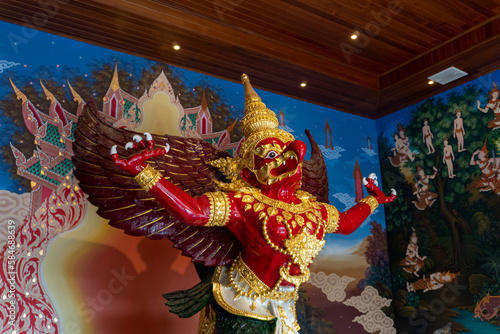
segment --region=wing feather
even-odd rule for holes
[[[306,130],[306,134],[311,144],[312,149],[311,152],[311,158],[303,163],[303,173],[301,189],[310,193],[316,197],[319,202],[329,203],[329,192],[327,170],[323,155],[320,148],[308,130]]]
[[[109,225],[123,230],[127,234],[134,236],[145,236],[152,239],[168,238],[174,242],[174,247],[181,249],[183,255],[192,257],[193,262],[202,263],[206,266],[224,265],[230,263],[237,255],[241,247],[240,243],[228,229],[223,227],[196,227],[184,225],[175,219],[147,192],[141,189],[133,177],[113,164],[110,155],[111,146],[117,145],[117,154],[124,159],[129,155],[124,146],[138,133],[123,129],[116,129],[100,115],[94,102],[90,100],[78,121],[73,148],[74,152],[73,162],[75,167],[74,175],[79,181],[80,186],[87,195],[90,202],[98,207],[97,214],[109,220]],[[217,150],[203,140],[163,135],[153,135],[156,147],[170,146],[169,153],[149,162],[169,180],[192,196],[198,196],[206,192],[219,190],[213,180],[220,178],[220,173],[206,164],[207,161],[229,156],[226,152]]]

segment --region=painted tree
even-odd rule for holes
[[[435,178],[429,180],[433,191],[437,194],[436,205],[439,219],[433,219],[436,223],[445,225],[451,240],[451,246],[449,250],[447,267],[452,270],[468,270],[472,264],[470,257],[466,253],[464,238],[474,235],[469,221],[470,213],[466,212],[474,192],[476,198],[480,193],[472,186],[480,173],[479,167],[470,165],[471,156],[477,149],[481,149],[486,139],[490,145],[489,151],[498,149],[495,145],[500,136],[500,132],[493,132],[486,126],[490,118],[476,109],[476,101],[481,93],[475,86],[469,85],[461,91],[453,91],[444,98],[442,97],[428,99],[414,107],[411,113],[409,122],[404,126],[406,134],[410,140],[410,147],[416,157],[413,162],[408,161],[401,167],[405,176],[409,174],[414,177],[413,181],[417,179],[417,163],[427,175],[433,174],[434,167],[437,171]],[[457,110],[460,110],[465,131],[464,140],[465,151],[458,152],[457,139],[454,138],[454,121],[457,117]],[[454,156],[453,167],[455,176],[451,178],[447,165],[443,161],[445,138],[452,147]],[[423,120],[427,120],[433,134],[434,153],[429,154],[422,134]],[[500,205],[500,196],[490,192],[487,196],[494,196]]]
[[[397,189],[398,195],[392,205],[383,206],[387,216],[388,215],[396,218],[387,223],[387,231],[390,232],[395,229],[399,229],[402,227],[409,226],[413,218],[412,210],[409,207],[411,192],[404,176],[399,168],[394,168],[389,162],[388,157],[392,155],[390,144],[388,139],[381,135],[378,138],[378,143],[380,158],[381,169],[383,172],[382,178],[383,189]]]
[[[377,223],[376,221],[372,221],[370,231],[372,234],[366,237],[367,245],[365,253],[366,262],[370,265],[365,272],[365,278],[360,280],[357,286],[359,289],[364,290],[366,286],[373,286],[377,288],[380,287],[378,290],[380,295],[391,299],[392,295],[387,296],[383,295],[384,291],[391,289],[391,282],[390,263],[387,244],[387,235],[381,224]]]

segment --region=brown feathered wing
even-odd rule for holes
[[[315,141],[310,132],[306,130],[306,134],[311,144],[311,159],[303,162],[303,173],[301,189],[313,194],[319,202],[329,203],[329,191],[327,170],[323,155],[320,148]]]
[[[75,168],[74,174],[77,178],[83,191],[88,195],[88,200],[99,208],[97,212],[101,217],[108,219],[110,225],[124,230],[128,235],[145,236],[152,239],[160,239],[168,237],[174,243],[174,247],[181,249],[183,254],[192,257],[193,262],[202,263],[206,266],[224,265],[230,263],[237,255],[242,245],[226,227],[197,227],[184,225],[177,220],[148,193],[141,188],[131,175],[114,165],[110,157],[110,148],[116,144],[118,153],[122,158],[126,158],[131,154],[124,149],[125,144],[132,141],[133,136],[139,133],[123,129],[116,129],[101,116],[92,100],[87,105],[78,121],[75,136],[73,161]],[[228,156],[228,153],[218,150],[202,140],[172,136],[163,136],[153,135],[155,146],[160,147],[170,144],[170,149],[168,154],[147,162],[161,172],[163,176],[192,196],[198,196],[206,192],[218,190],[213,180],[219,178],[219,172],[205,162]]]

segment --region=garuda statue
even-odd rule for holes
[[[295,308],[299,286],[310,278],[309,266],[324,245],[326,233],[350,234],[381,204],[395,199],[395,192],[387,198],[377,186],[373,174],[364,182],[370,194],[344,213],[328,204],[328,190],[325,164],[320,149],[307,132],[313,148],[310,161],[303,161],[307,146],[287,132],[278,128],[278,121],[274,112],[267,108],[250,84],[249,77],[243,74],[242,79],[245,89],[245,115],[241,122],[244,140],[235,158],[199,139],[146,134],[146,139],[131,131],[113,128],[100,116],[94,103],[89,103],[78,122],[75,137],[75,174],[90,202],[98,207],[98,215],[110,220],[111,226],[125,230],[127,234],[155,239],[168,238],[200,267],[216,269],[199,271],[203,281],[192,289],[165,295],[172,311],[182,316],[189,316],[203,310],[204,325],[199,327],[209,333],[215,326],[217,333],[298,333],[299,329]]]

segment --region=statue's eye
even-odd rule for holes
[[[274,151],[270,151],[270,153],[269,151],[264,159],[273,159],[277,157],[278,155],[278,153]]]

